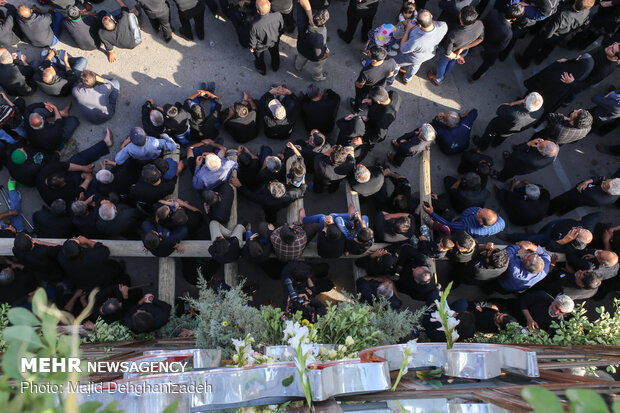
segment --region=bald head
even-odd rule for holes
[[[540,153],[544,156],[549,157],[553,157],[557,155],[559,151],[559,146],[554,142],[547,140],[545,140],[539,144],[538,147]]]
[[[584,244],[589,244],[593,239],[593,234],[587,229],[583,228],[579,228],[577,237],[575,238]]]
[[[478,211],[477,215],[477,219],[481,226],[488,227],[493,225],[497,222],[498,218],[497,213],[490,209],[487,208],[483,208]]]
[[[18,12],[21,17],[26,18],[26,19],[31,17],[32,13],[32,11],[28,6],[24,5],[20,5],[18,9]]]
[[[29,117],[29,122],[30,126],[34,129],[40,129],[43,125],[43,117],[37,113],[31,113]]]
[[[265,15],[269,13],[271,10],[271,4],[269,0],[257,0],[256,3],[257,12],[261,15]]]
[[[42,77],[42,81],[47,84],[51,84],[53,81],[56,75],[56,73],[55,69],[51,66],[43,70]]]
[[[615,266],[618,262],[618,258],[617,254],[611,251],[603,250],[597,250],[596,253],[597,260],[598,260],[600,264],[606,267],[611,267]]]
[[[10,52],[5,48],[0,48],[0,63],[5,64],[9,64],[13,62],[13,57],[12,57]]]

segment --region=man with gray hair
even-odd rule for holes
[[[193,174],[192,184],[195,189],[201,191],[205,189],[214,189],[218,187],[223,183],[229,181],[234,170],[238,170],[238,166],[237,162],[223,157],[226,153],[226,147],[210,139],[206,139],[196,144],[188,147],[187,158],[188,165]],[[207,145],[213,149],[217,150],[217,153],[204,151],[196,147]]]
[[[375,300],[383,298],[388,301],[392,309],[397,310],[402,306],[402,302],[400,299],[400,295],[393,281],[392,281],[387,277],[376,277],[366,276],[356,280],[357,291],[361,296],[361,301],[364,302],[371,303]]]
[[[162,108],[156,105],[152,99],[147,99],[142,106],[141,112],[142,126],[147,136],[152,136],[157,137],[164,133],[164,122],[165,120]]]
[[[520,297],[519,302],[520,308],[529,330],[541,329],[545,331],[549,332],[551,328],[551,323],[556,320],[561,321],[564,317],[572,312],[574,308],[574,302],[568,295],[561,294],[554,298],[546,292],[541,290],[529,292]]]
[[[431,263],[430,259],[413,247],[406,245],[400,248],[398,261],[403,267],[398,280],[394,283],[398,290],[410,296],[412,299],[426,302],[427,298],[438,289],[435,278],[431,270]]]
[[[531,127],[543,117],[543,98],[538,92],[531,92],[523,99],[512,102],[499,105],[496,111],[496,117],[491,120],[480,138],[474,137],[473,142],[480,150],[484,151],[490,146],[497,147],[507,138],[512,135],[523,131]]]
[[[353,170],[353,174],[349,176],[349,183],[352,190],[357,192],[361,198],[367,198],[372,196],[375,200],[375,204],[382,205],[387,197],[387,193],[385,189],[384,174],[384,169],[379,165],[368,167],[362,164],[357,164]]]
[[[525,180],[521,180],[513,179],[508,189],[503,188],[496,191],[496,195],[503,209],[511,222],[516,225],[523,226],[533,225],[539,222],[546,217],[550,201],[550,196],[549,191],[542,187]],[[517,241],[522,240],[527,238],[514,239]],[[544,242],[539,244],[545,245]]]
[[[472,109],[465,112],[461,117],[456,111],[440,112],[431,123],[435,130],[437,143],[441,151],[446,155],[450,155],[464,152],[469,147],[471,130],[478,114],[476,109]]]
[[[430,150],[431,144],[436,140],[436,132],[432,125],[428,123],[424,123],[421,127],[411,132],[406,133],[397,139],[390,142],[395,151],[388,153],[388,160],[397,167],[401,166],[407,157],[414,157],[426,150]]]
[[[34,148],[48,153],[61,149],[69,140],[73,135],[80,123],[77,117],[68,115],[72,103],[68,103],[61,111],[52,103],[48,102],[31,104],[26,109],[24,115],[26,135],[29,142]],[[53,117],[53,121],[48,121],[47,118]]]
[[[523,175],[531,173],[544,168],[553,163],[559,151],[558,145],[551,141],[538,138],[514,146],[512,152],[505,151],[503,154],[505,161],[503,170],[498,175],[499,180],[504,181],[517,175]]]
[[[592,128],[593,118],[589,111],[585,109],[575,109],[567,116],[560,113],[549,113],[546,120],[547,124],[545,128],[535,134],[533,137],[542,137],[554,141],[559,145],[573,143],[586,137]]]
[[[29,64],[25,55],[20,52],[11,54],[6,48],[0,48],[0,85],[7,94],[15,96],[25,96],[32,95],[36,89],[36,84],[34,80],[34,70]]]
[[[549,214],[563,215],[581,206],[589,206],[596,207],[609,206],[615,203],[620,197],[620,178],[616,178],[619,172],[616,172],[613,177],[608,178],[599,176],[584,180],[568,191],[553,198],[550,205]]]
[[[506,272],[497,279],[498,285],[503,292],[516,292],[521,293],[530,288],[543,279],[555,265],[555,260],[541,247],[536,245],[529,241],[521,241],[504,249],[509,255],[510,261]],[[519,252],[526,252],[523,258],[519,257]]]
[[[99,206],[96,224],[96,228],[107,237],[124,237],[134,239],[137,237],[137,230],[141,225],[143,218],[141,214],[137,209],[125,204],[115,204],[108,200],[101,200]]]

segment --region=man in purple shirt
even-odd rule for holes
[[[529,241],[521,241],[504,249],[509,254],[509,263],[506,272],[498,278],[498,284],[506,292],[522,292],[530,288],[544,278],[555,264],[556,256],[552,259],[550,255],[541,247],[536,245]],[[522,258],[517,255],[521,251],[527,252]]]

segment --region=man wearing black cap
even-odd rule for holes
[[[67,16],[62,23],[63,31],[67,32],[73,40],[78,48],[82,50],[94,50],[98,48],[101,43],[98,32],[99,24],[98,20],[92,12],[81,11],[77,6],[70,6],[67,10]]]
[[[50,152],[61,149],[73,135],[80,123],[77,117],[69,116],[70,103],[61,110],[51,103],[47,102],[45,103],[36,103],[27,107],[24,114],[26,135],[31,145],[36,149],[46,152]],[[54,119],[51,122],[46,119],[52,115]]]
[[[101,40],[108,54],[108,60],[112,63],[116,62],[116,56],[114,50],[115,46],[122,49],[133,49],[142,42],[141,35],[136,15],[130,12],[128,8],[122,4],[120,13],[117,11],[113,14],[106,14],[101,19],[101,24],[98,33]],[[116,0],[120,5],[123,1]]]
[[[164,198],[173,192],[176,185],[176,179],[166,180],[162,179],[160,171],[153,164],[148,164],[143,167],[140,180],[130,188],[130,193],[133,199],[137,201],[152,204]]]
[[[278,70],[280,66],[279,46],[281,34],[284,32],[284,24],[281,14],[277,12],[270,13],[271,9],[271,3],[267,0],[257,0],[256,5],[257,15],[250,29],[250,38],[249,42],[250,50],[254,55],[255,59],[255,66],[258,72],[262,75],[266,75],[266,67],[264,54],[268,51],[271,56],[271,65],[274,72]]]
[[[102,77],[89,70],[85,70],[80,75],[80,80],[74,87],[72,93],[80,109],[82,115],[85,119],[94,124],[101,124],[112,118],[115,114],[116,102],[118,98],[120,89],[120,84],[116,79],[109,80]]]
[[[57,51],[50,49],[41,53],[42,60],[35,72],[35,80],[40,90],[44,93],[50,96],[68,96],[77,80],[79,75],[87,67],[87,60],[83,57],[72,58],[65,50]]]
[[[162,134],[160,139],[146,135],[145,130],[139,127],[134,127],[121,146],[121,150],[117,154],[115,158],[116,163],[120,165],[124,163],[130,158],[140,161],[149,161],[157,158],[161,156],[163,150],[172,151],[176,149],[176,143],[166,133]]]
[[[387,136],[389,126],[393,123],[400,108],[401,102],[401,98],[399,94],[393,90],[388,93],[384,87],[380,86],[374,86],[369,93],[369,97],[361,102],[370,104],[367,116],[363,118],[366,124],[366,131],[365,138],[373,145],[383,141]]]
[[[34,81],[34,70],[29,64],[24,53],[20,55],[16,53],[11,54],[6,48],[0,48],[0,85],[6,93],[15,96],[23,96],[32,95],[36,89],[36,84]]]
[[[341,97],[331,89],[322,90],[315,84],[311,84],[307,89],[305,94],[301,99],[301,117],[307,130],[311,132],[314,128],[324,134],[329,134],[334,128]]]

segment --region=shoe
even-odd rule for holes
[[[427,75],[428,79],[432,81],[435,85],[440,86],[442,82],[439,82],[436,77],[436,73],[435,72],[431,70],[432,71],[428,71]]]
[[[523,56],[518,54],[516,54],[515,57],[515,59],[520,67],[523,69],[527,69],[529,67],[530,63],[529,61],[524,60]]]
[[[606,154],[615,155],[611,152],[610,147],[610,146],[600,144],[596,144],[596,150],[600,152]]]
[[[337,32],[338,36],[346,43],[348,44],[350,43],[352,39],[351,38],[347,38],[345,33],[342,29],[338,29]]]
[[[481,75],[476,72],[477,73],[471,74],[473,75],[469,78],[469,82],[472,83],[478,80],[483,76]]]
[[[326,80],[327,78],[328,73],[327,72],[323,72],[322,76],[317,78],[313,77],[313,81],[318,82]]]
[[[402,84],[406,86],[410,84],[412,82],[410,81],[405,81],[404,78],[399,80],[401,84]]]

